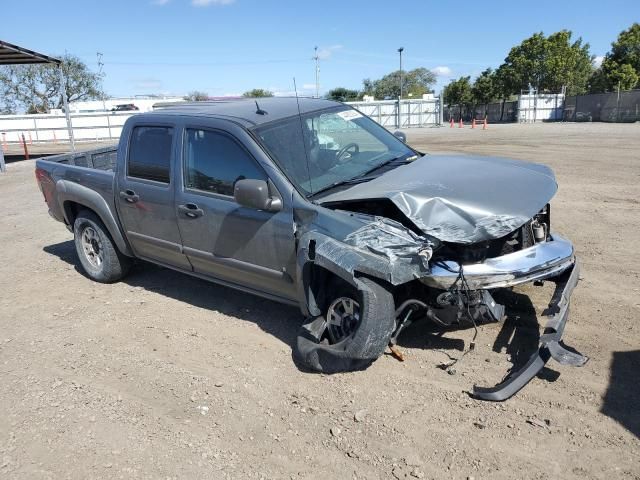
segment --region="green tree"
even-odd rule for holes
[[[619,65],[629,64],[633,68],[637,75],[640,75],[640,23],[634,23],[630,28],[620,33],[616,41],[612,43],[612,48],[608,58],[614,61]]]
[[[490,67],[481,73],[475,80],[471,89],[472,99],[478,105],[485,105],[493,101],[498,97],[498,93],[496,83],[496,76],[494,71]]]
[[[604,64],[605,72],[609,87],[610,90],[613,91],[618,89],[623,90],[631,90],[638,84],[639,78],[638,74],[630,63],[619,64],[613,61],[611,61]]]
[[[244,97],[253,98],[269,97],[273,97],[273,93],[270,91],[265,89],[257,88],[244,92],[243,95]]]
[[[206,101],[209,99],[209,95],[205,92],[196,90],[189,92],[186,96],[182,97],[187,101],[197,102],[200,101]]]
[[[327,92],[326,98],[331,100],[344,102],[347,101],[353,101],[357,100],[359,96],[359,92],[356,90],[349,89],[342,87],[337,87]]]
[[[428,69],[422,67],[409,71],[402,71],[403,98],[420,97],[424,94],[432,92],[432,87],[436,81],[436,76]],[[367,79],[363,80],[363,94],[372,95],[377,99],[391,98],[396,100],[400,95],[400,70],[388,74],[377,80],[373,80]]]
[[[600,68],[596,70],[590,79],[590,91],[595,92],[615,91],[619,86],[621,90],[626,90],[640,87],[640,23],[634,23],[630,28],[621,32],[616,41],[612,43],[612,47],[610,52],[605,57]]]
[[[0,67],[0,93],[4,98],[4,110],[15,112],[18,108],[35,113],[47,113],[53,108],[62,108],[63,100],[59,71],[57,65],[47,64],[33,64],[29,65],[12,65]],[[61,58],[63,71],[65,79],[65,89],[69,102],[103,98],[104,94],[100,86],[101,77],[90,70],[79,58],[72,55],[66,55]]]
[[[473,102],[472,88],[470,80],[471,76],[463,76],[456,80],[451,81],[444,89],[443,93],[445,101],[449,107],[456,105],[462,106],[469,105]]]
[[[546,37],[542,32],[536,33],[511,49],[503,64],[503,77],[506,81],[505,85],[509,94],[518,94],[523,89],[527,89],[531,86],[542,92],[546,91],[557,92],[566,86],[568,94],[575,94],[584,92],[592,72],[592,64],[593,58],[589,52],[589,43],[583,43],[581,38],[571,42],[572,33],[566,29]]]

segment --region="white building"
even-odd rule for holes
[[[118,105],[125,105],[132,104],[137,107],[139,112],[153,111],[153,105],[157,103],[176,102],[184,101],[183,97],[173,96],[153,96],[139,96],[123,98],[111,98],[103,100],[79,101],[69,103],[70,113],[86,113],[110,111]],[[50,113],[63,113],[61,110],[55,109]]]

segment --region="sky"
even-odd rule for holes
[[[364,78],[376,79],[399,68],[398,48],[403,47],[403,71],[424,66],[438,75],[437,92],[451,79],[464,75],[477,76],[483,69],[500,65],[510,48],[536,32],[552,33],[567,28],[591,45],[591,53],[601,58],[621,31],[640,19],[640,0],[610,0],[605,3],[593,0],[538,1],[534,2],[478,0],[433,1],[326,0],[311,2],[296,0],[23,0],[3,0],[0,4],[1,18],[0,39],[53,56],[69,53],[78,56],[94,71],[98,70],[97,52],[102,53],[103,88],[108,95],[116,97],[150,94],[182,95],[194,90],[204,91],[213,96],[238,95],[253,88],[265,88],[277,94],[293,94],[293,78],[301,95],[312,95],[315,91],[314,46],[318,47],[320,62],[320,92],[324,93],[337,86],[360,89]]]

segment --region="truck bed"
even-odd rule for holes
[[[62,154],[48,157],[44,160],[51,162],[62,164],[70,165],[107,171],[114,171],[116,163],[117,153],[117,144],[81,152]]]

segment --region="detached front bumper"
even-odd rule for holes
[[[537,280],[541,280],[556,276],[571,267],[575,262],[574,250],[570,241],[554,233],[548,241],[538,243],[533,246],[510,254],[488,259],[483,263],[464,265],[464,275],[470,289],[491,289],[509,287]],[[445,290],[451,287],[458,277],[459,266],[456,262],[447,261],[431,265],[430,274],[420,279],[428,286]]]
[[[579,279],[579,264],[574,260],[573,264],[558,276],[548,279],[556,283],[556,287],[548,307],[544,314],[547,320],[543,333],[540,339],[538,350],[533,354],[525,365],[518,370],[513,372],[501,383],[493,387],[482,387],[474,386],[471,395],[476,398],[491,401],[503,401],[511,397],[521,389],[542,370],[548,360],[552,358],[563,365],[582,366],[588,361],[587,357],[576,352],[566,349],[561,340],[569,314],[570,297]]]
[[[476,398],[491,401],[504,401],[515,394],[540,372],[551,357],[562,365],[583,366],[589,358],[563,347],[561,340],[569,314],[570,297],[579,280],[579,266],[571,242],[557,234],[552,234],[549,240],[520,251],[487,260],[483,263],[463,265],[464,278],[470,290],[486,290],[509,287],[538,280],[543,280],[556,283],[556,287],[548,307],[544,313],[546,324],[540,339],[538,348],[523,367],[510,373],[504,381],[493,387],[484,387],[474,386],[471,395]],[[432,263],[429,276],[421,278],[422,282],[431,287],[445,290],[451,288],[460,276],[460,267],[456,262],[447,262]]]

